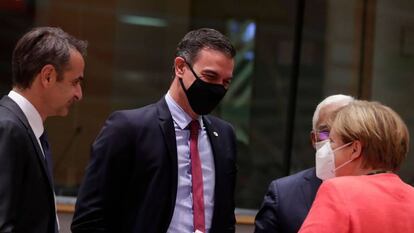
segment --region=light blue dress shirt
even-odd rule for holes
[[[193,223],[192,184],[190,150],[190,139],[189,141],[190,131],[188,126],[192,119],[174,100],[168,92],[165,97],[169,110],[171,113],[174,124],[177,148],[178,174],[178,180],[176,202],[172,219],[167,232],[170,233],[193,233],[194,231]],[[213,153],[207,133],[201,117],[197,120],[199,121],[201,129],[198,136],[198,148],[202,166],[205,214],[206,233],[210,231],[213,214],[214,206],[215,169]]]

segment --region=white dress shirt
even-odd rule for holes
[[[44,127],[42,119],[39,113],[33,105],[23,96],[13,90],[9,92],[8,97],[12,99],[20,108],[24,114],[28,121],[31,128],[32,129],[40,147],[43,153],[43,150],[40,141],[39,137],[43,134],[44,130]]]

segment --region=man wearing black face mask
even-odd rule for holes
[[[178,233],[203,232],[220,233],[235,232],[234,197],[236,170],[236,152],[234,131],[229,124],[215,117],[207,115],[217,106],[229,87],[233,71],[235,50],[227,38],[216,30],[203,28],[189,32],[178,45],[174,62],[174,78],[166,95],[157,103],[138,109],[114,112],[110,117],[92,147],[92,161],[88,167],[85,179],[79,192],[72,228],[73,233],[86,232],[112,232],[157,233],[161,232]]]
[[[187,66],[193,74],[196,79],[188,89],[185,88],[184,83],[182,78],[179,78],[179,81],[186,95],[191,108],[196,114],[201,115],[209,114],[216,106],[224,96],[227,90],[225,86],[221,84],[210,83],[202,80],[195,72],[191,66],[188,62],[186,62]],[[227,82],[232,78],[228,78],[222,81]]]

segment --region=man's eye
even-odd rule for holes
[[[209,80],[214,80],[215,78],[215,76],[207,74],[203,75],[203,77]]]
[[[318,136],[320,140],[325,140],[329,138],[329,132],[327,131],[320,131],[319,133],[318,131]]]
[[[80,80],[76,80],[72,82],[73,87],[74,86],[78,86],[76,85],[80,84]]]

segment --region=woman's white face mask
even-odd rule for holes
[[[339,147],[334,150],[333,151],[329,140],[329,139],[323,141],[315,143],[315,146],[317,150],[316,153],[316,176],[322,180],[324,180],[329,179],[335,177],[335,172],[339,169],[343,167],[353,161],[353,159],[350,160],[335,168],[335,156],[334,152],[344,148],[352,144],[352,142],[350,142]]]

